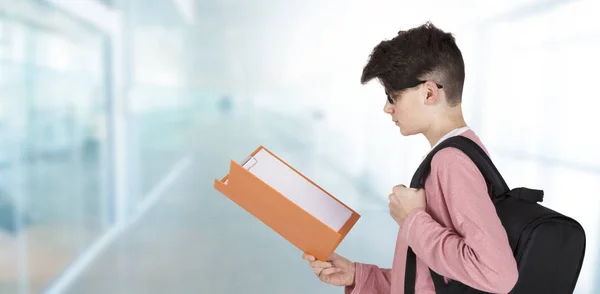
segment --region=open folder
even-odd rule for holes
[[[260,145],[241,165],[231,160],[229,173],[221,180],[215,180],[214,184],[215,188],[234,202],[257,218],[302,251],[312,255],[321,260],[327,260],[358,220],[360,215],[289,165],[264,147]]]

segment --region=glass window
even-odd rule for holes
[[[107,159],[106,108],[105,78],[103,74],[103,35],[68,19],[52,9],[43,9],[27,2],[1,14],[0,77],[0,198],[0,249],[7,258],[0,258],[0,293],[37,293],[43,290],[67,268],[89,244],[104,231],[111,222],[108,177],[109,164]],[[28,18],[43,12],[47,18]]]

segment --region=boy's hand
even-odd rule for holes
[[[390,214],[401,227],[405,220],[412,210],[418,208],[426,208],[426,198],[424,189],[418,189],[408,188],[403,185],[398,185],[393,188],[393,193],[389,195],[389,204]]]
[[[319,261],[315,257],[304,253],[303,257],[304,260],[308,261],[314,272],[321,281],[336,286],[351,286],[354,284],[355,274],[355,264],[347,259],[334,253],[331,255],[327,262]]]

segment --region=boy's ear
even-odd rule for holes
[[[424,84],[425,88],[425,105],[435,105],[441,99],[440,96],[440,92],[436,84],[429,81]]]

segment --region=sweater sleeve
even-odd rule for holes
[[[430,216],[426,211],[421,209],[410,212],[401,229],[401,235],[418,257],[437,273],[450,279],[459,281],[469,286],[483,291],[497,293],[509,293],[516,283],[518,278],[517,265],[509,244],[505,229],[502,225],[487,191],[485,180],[473,162],[461,152],[453,152],[440,168],[436,168],[432,165],[432,176],[437,176],[442,193],[454,228],[444,227]]]
[[[369,294],[390,293],[391,289],[391,269],[383,269],[371,264],[356,263],[355,282],[353,286],[345,287],[345,294]]]

